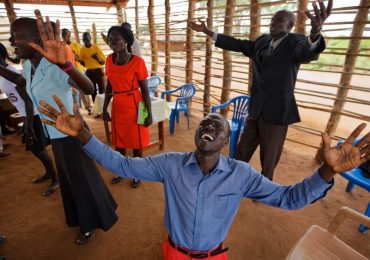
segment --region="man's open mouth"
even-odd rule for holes
[[[212,135],[205,133],[204,134],[203,133],[201,137],[202,139],[203,140],[209,142],[214,140],[214,137]]]

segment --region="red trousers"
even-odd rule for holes
[[[192,258],[185,254],[176,250],[176,249],[172,247],[167,239],[163,244],[162,246],[163,258],[165,260],[189,260],[194,259],[196,260],[196,258]],[[223,252],[223,253],[213,256],[208,257],[203,259],[216,260],[227,260],[227,252]]]

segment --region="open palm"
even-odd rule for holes
[[[330,138],[327,134],[323,134],[323,155],[325,163],[331,167],[333,171],[337,173],[342,172],[348,171],[358,166],[362,163],[370,159],[370,133],[363,137],[357,144],[352,144],[366,126],[366,124],[361,124],[356,128],[342,145],[338,146],[330,147]]]
[[[58,19],[56,22],[55,31],[52,26],[48,16],[46,16],[46,23],[44,23],[43,18],[39,10],[34,10],[37,18],[38,27],[42,41],[44,47],[40,47],[37,43],[29,43],[30,46],[36,50],[51,63],[59,65],[63,65],[67,63],[68,60],[67,55],[66,43],[60,39],[60,23]]]
[[[76,137],[83,128],[84,126],[83,118],[82,117],[78,110],[78,105],[79,104],[75,103],[73,109],[74,115],[69,114],[69,113],[62,102],[57,96],[53,96],[53,97],[59,108],[60,112],[58,111],[49,104],[41,100],[40,103],[41,107],[38,108],[39,112],[40,112],[50,118],[52,120],[43,119],[41,120],[45,123],[53,126],[59,131],[67,135],[74,136]]]

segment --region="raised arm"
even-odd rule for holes
[[[319,169],[321,176],[329,183],[337,173],[344,172],[351,170],[357,167],[361,164],[370,159],[370,132],[365,135],[358,144],[353,144],[355,140],[360,134],[367,125],[364,123],[358,126],[350,135],[341,146],[330,146],[331,140],[329,136],[324,132],[322,137],[323,141],[323,157],[324,161],[323,165]]]
[[[188,21],[188,25],[194,30],[198,32],[202,32],[206,34],[207,36],[212,37],[214,36],[214,32],[208,29],[206,25],[205,26],[205,22],[198,18],[199,24],[193,21]]]
[[[318,7],[316,2],[312,3],[315,15],[313,15],[307,10],[305,11],[306,15],[310,21],[311,25],[310,36],[311,41],[314,42],[317,40],[320,35],[321,30],[324,23],[326,19],[330,16],[332,9],[333,4],[333,0],[329,0],[326,8],[322,0],[317,0],[318,3],[320,7],[320,10]]]
[[[41,14],[39,10],[34,10],[37,18],[38,26],[42,41],[44,47],[42,47],[35,43],[29,43],[30,46],[36,50],[45,58],[50,62],[58,66],[69,75],[69,84],[74,86],[78,88],[86,94],[93,94],[93,85],[91,81],[77,69],[73,66],[71,62],[67,58],[67,54],[66,43],[60,39],[60,24],[59,20],[56,21],[55,32],[47,15],[46,20],[46,27]]]
[[[26,80],[22,77],[22,75],[17,73],[13,71],[8,69],[5,65],[6,64],[0,64],[0,76],[13,83],[17,85],[21,86],[26,84]]]
[[[55,127],[59,131],[65,134],[78,138],[84,145],[85,152],[94,160],[113,173],[122,177],[153,181],[164,182],[165,165],[166,155],[160,155],[155,158],[151,157],[141,158],[131,158],[123,156],[118,152],[114,151],[108,146],[102,143],[90,133],[90,132],[84,125],[83,118],[79,112],[77,103],[74,104],[73,115],[69,114],[63,103],[61,101],[57,96],[52,96],[59,107],[60,112],[48,104],[43,101],[39,101],[42,107],[37,108],[41,114],[42,113],[52,120],[43,119],[41,120],[45,123]]]

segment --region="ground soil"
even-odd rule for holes
[[[7,239],[0,247],[0,255],[5,255],[10,259],[161,259],[161,244],[166,236],[163,219],[164,205],[162,184],[146,182],[138,189],[132,189],[128,180],[115,185],[110,184],[112,174],[101,168],[101,174],[118,203],[119,221],[107,232],[97,231],[96,236],[88,245],[78,246],[74,242],[79,232],[78,228],[70,228],[66,225],[59,191],[47,198],[40,196],[49,183],[32,184],[31,179],[43,173],[42,165],[29,152],[25,152],[23,146],[19,141],[19,136],[14,135],[5,139],[11,145],[6,149],[14,155],[11,159],[0,162],[0,233],[6,235]],[[335,185],[325,198],[301,210],[289,211],[273,208],[246,199],[242,201],[241,206],[225,242],[229,249],[230,259],[284,259],[289,250],[308,228],[314,224],[325,228],[341,206],[345,205],[363,213],[369,200],[369,192],[357,187],[351,194],[345,192],[347,181],[338,175]],[[292,184],[311,174],[318,166],[312,161],[316,150],[287,140],[280,163],[275,172],[275,181],[285,184]],[[166,140],[165,151],[189,151],[194,149],[193,138],[195,127],[200,119],[200,115],[193,113],[191,120],[191,129],[187,130],[184,118],[177,126],[173,136],[169,136],[166,122],[165,134]],[[359,223],[348,221],[339,230],[338,237],[366,256],[370,258],[370,234],[361,234],[357,229]],[[93,131],[101,140],[105,141],[104,129],[101,119],[95,119],[91,116],[85,116]],[[257,152],[250,163],[260,170],[258,153]],[[160,153],[158,147],[145,151],[145,155]],[[301,133],[290,129],[289,135],[299,139]],[[152,125],[151,130],[152,140],[156,137],[157,130]]]

